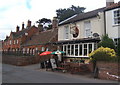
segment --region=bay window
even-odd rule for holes
[[[84,56],[88,56],[88,54],[95,50],[96,48],[97,50],[97,43],[81,43],[79,44],[66,44],[62,46],[62,51],[66,52],[64,54],[64,55],[72,57],[77,56],[75,57]]]

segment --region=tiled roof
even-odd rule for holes
[[[64,23],[60,23],[59,26],[61,25],[68,24],[74,22],[76,22],[82,20],[88,19],[94,17],[96,17],[98,14],[98,12],[104,11],[105,7],[102,7],[104,8],[100,8],[89,12],[83,13],[81,13],[74,17],[69,19],[70,20],[66,20],[62,22]]]
[[[114,4],[107,7],[106,8],[105,10],[107,10],[105,11],[117,8],[120,8],[120,0],[118,3],[114,3]]]
[[[37,28],[35,26],[31,26],[33,27],[28,28],[22,30],[17,32],[12,32],[13,38],[17,38],[20,37],[30,30],[31,28],[34,27]]]
[[[50,43],[52,42],[52,38],[53,39],[57,36],[58,32],[58,30],[56,27],[53,31],[53,29],[42,32],[41,32],[38,34],[33,35],[31,38],[32,39],[27,40],[26,42],[21,45],[24,46],[38,45]]]
[[[29,29],[25,29],[21,31],[14,33],[16,32],[11,33],[13,34],[13,38],[17,38],[25,34]]]

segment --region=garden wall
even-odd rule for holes
[[[39,63],[39,56],[21,56],[7,55],[3,55],[2,58],[2,63],[15,65],[19,66],[23,66],[32,64]]]
[[[50,55],[41,56],[37,55],[39,56],[22,56],[8,55],[2,55],[2,63],[10,64],[19,66],[23,66],[33,64],[39,63],[47,60],[51,58]]]
[[[99,71],[98,74],[98,78],[105,79],[113,80],[117,80],[120,81],[120,63],[116,63],[104,62],[97,62],[97,66]]]

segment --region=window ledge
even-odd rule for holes
[[[116,25],[113,25],[113,27],[120,26],[120,24]]]

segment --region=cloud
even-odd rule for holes
[[[30,17],[30,6],[31,8],[30,3],[30,1],[26,0],[2,0],[2,2],[0,4],[0,39],[5,39],[5,34],[9,35],[12,29],[12,31],[15,31],[17,25],[22,25],[23,20],[24,21],[27,22],[27,21]]]
[[[45,18],[52,19],[52,17],[56,16],[56,10],[60,8],[67,8],[71,6],[72,5],[83,7],[87,7],[86,8],[87,11],[97,9],[95,8],[99,8],[105,6],[105,0],[0,0],[0,33],[0,39],[5,39],[2,37],[1,36],[5,36],[3,35],[5,34],[9,35],[11,31],[15,31],[17,25],[19,25],[21,28],[22,22],[24,22],[26,26],[27,22],[27,21],[29,18],[32,22],[32,24],[35,24],[36,21],[42,18]],[[120,0],[115,0],[115,2],[117,2]]]

